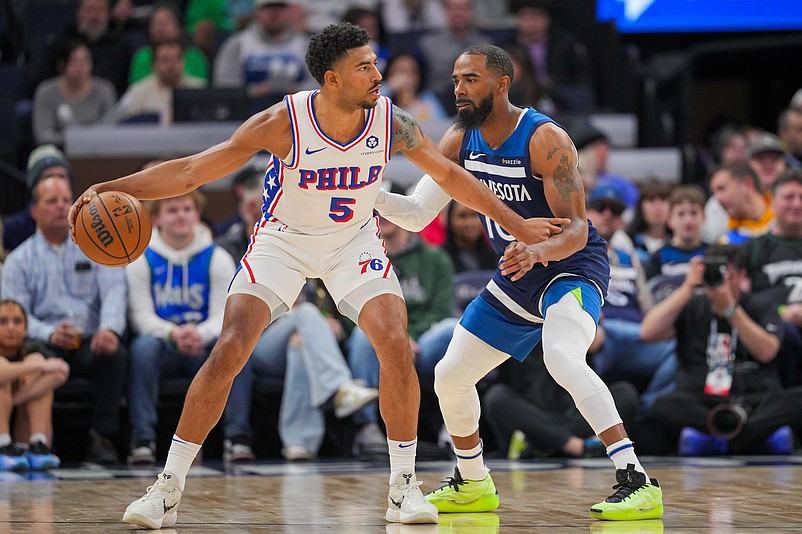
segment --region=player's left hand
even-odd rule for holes
[[[516,237],[525,244],[534,244],[542,242],[554,235],[561,233],[563,228],[559,225],[567,225],[571,223],[571,219],[556,217],[550,218],[534,218],[526,219],[522,226],[522,234]]]
[[[505,276],[512,275],[511,281],[516,281],[521,278],[538,263],[542,263],[544,266],[548,266],[548,260],[541,259],[538,255],[536,246],[531,246],[518,241],[509,244],[505,250],[504,254],[501,259],[500,266],[501,274]]]

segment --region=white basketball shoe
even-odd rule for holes
[[[420,489],[421,482],[417,481],[414,474],[410,473],[402,475],[403,483],[390,486],[388,497],[388,507],[385,517],[388,522],[409,524],[428,523],[438,523],[438,511],[436,507],[426,500]]]
[[[178,489],[176,480],[173,474],[163,472],[158,475],[156,483],[147,488],[146,494],[129,505],[124,514],[122,521],[152,529],[158,529],[175,525],[177,520],[177,511],[182,492]]]

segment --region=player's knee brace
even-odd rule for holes
[[[587,365],[586,354],[595,334],[596,326],[594,319],[584,311],[574,295],[568,293],[558,302],[548,308],[542,336],[544,364],[555,381],[568,391],[577,403],[599,389],[606,387],[596,373]]]
[[[595,334],[595,320],[582,309],[579,303],[573,295],[567,294],[557,303],[548,308],[542,339],[543,344],[544,362],[550,374],[572,397],[579,411],[597,434],[621,422],[612,397],[606,385],[588,365],[586,361],[586,354]]]

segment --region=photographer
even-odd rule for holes
[[[742,292],[746,276],[744,251],[731,246],[712,246],[707,249],[705,259],[693,258],[684,282],[674,293],[650,310],[642,322],[641,335],[644,340],[657,341],[676,336],[678,363],[677,390],[658,398],[653,407],[653,414],[674,433],[680,435],[679,454],[684,455],[723,454],[729,452],[737,454],[763,452],[773,454],[790,454],[793,450],[793,431],[802,427],[802,412],[798,408],[802,400],[802,387],[783,389],[775,364],[782,334],[776,305],[763,298]]]

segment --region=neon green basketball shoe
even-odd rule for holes
[[[656,479],[651,479],[647,482],[645,474],[636,471],[633,464],[628,464],[626,469],[617,469],[616,474],[617,484],[612,488],[617,491],[602,502],[591,507],[590,516],[596,519],[625,521],[647,519],[659,519],[663,513],[662,491]]]
[[[426,499],[436,507],[439,512],[454,513],[488,512],[497,509],[499,505],[499,496],[494,484],[490,475],[481,481],[463,480],[458,468],[455,468],[454,477],[448,477],[444,486],[427,494]]]

